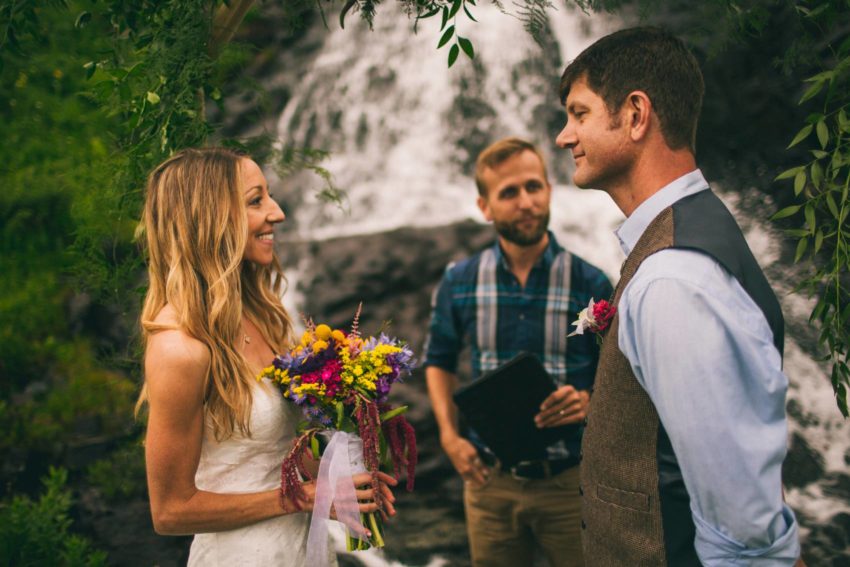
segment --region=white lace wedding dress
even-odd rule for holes
[[[221,443],[214,440],[210,424],[206,425],[199,466],[196,475],[196,484],[199,489],[219,493],[250,493],[278,488],[280,484],[280,469],[281,461],[290,448],[301,413],[294,405],[285,401],[277,388],[265,380],[253,388],[253,400],[250,425],[252,437],[248,438],[237,434]],[[296,513],[276,517],[234,530],[196,535],[192,544],[188,563],[189,567],[276,566],[305,567],[307,539],[311,517],[306,513]],[[335,556],[330,545],[328,565],[336,565]]]

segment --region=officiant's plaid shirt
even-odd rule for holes
[[[548,247],[532,269],[524,289],[510,270],[498,243],[478,254],[448,266],[442,280],[432,296],[432,315],[426,347],[425,366],[433,365],[456,374],[459,353],[467,343],[471,346],[473,379],[509,360],[522,351],[535,354],[558,385],[572,384],[576,389],[589,390],[592,386],[599,354],[595,335],[589,333],[568,338],[567,334],[574,329],[571,325],[591,299],[609,299],[613,289],[607,277],[597,268],[563,249],[550,231]],[[580,439],[578,435],[565,446],[561,444],[549,448],[549,458],[562,458],[578,452]]]

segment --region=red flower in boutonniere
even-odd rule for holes
[[[603,331],[608,327],[616,312],[616,307],[604,299],[597,302],[591,299],[587,307],[580,312],[577,320],[571,324],[577,328],[567,336],[582,335],[586,331],[594,333],[599,333]]]

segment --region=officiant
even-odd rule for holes
[[[496,243],[481,252],[448,266],[434,294],[425,361],[427,383],[443,449],[464,481],[464,503],[473,566],[508,567],[529,563],[536,547],[541,548],[552,567],[583,566],[580,530],[579,453],[583,420],[586,414],[599,354],[595,336],[588,334],[566,338],[571,324],[591,299],[609,298],[613,288],[602,271],[561,247],[548,228],[551,190],[543,157],[533,144],[517,138],[507,138],[490,145],[478,156],[475,171],[479,208],[498,234]],[[473,431],[462,434],[452,396],[459,384],[458,355],[467,344],[471,347],[471,379],[499,367],[521,352],[530,352],[538,358],[557,387],[543,400],[539,413],[528,417],[540,429],[571,425],[568,434],[543,450],[540,458],[503,464]],[[502,394],[509,400],[516,392],[510,389]],[[516,380],[517,391],[523,388],[522,380]]]

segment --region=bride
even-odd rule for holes
[[[303,483],[307,500],[294,504],[280,494],[280,465],[291,444],[300,413],[269,383],[254,379],[276,354],[289,348],[293,325],[279,299],[283,279],[274,249],[273,227],[286,216],[269,194],[266,179],[256,162],[223,148],[182,150],[155,169],[149,176],[144,216],[150,280],[141,318],[145,351],[144,364],[145,382],[136,410],[147,402],[146,464],[153,526],[160,535],[194,534],[188,565],[305,565],[307,535],[315,490],[313,481]],[[353,476],[361,512],[376,511],[368,472]],[[386,513],[393,515],[392,477],[379,473]]]

